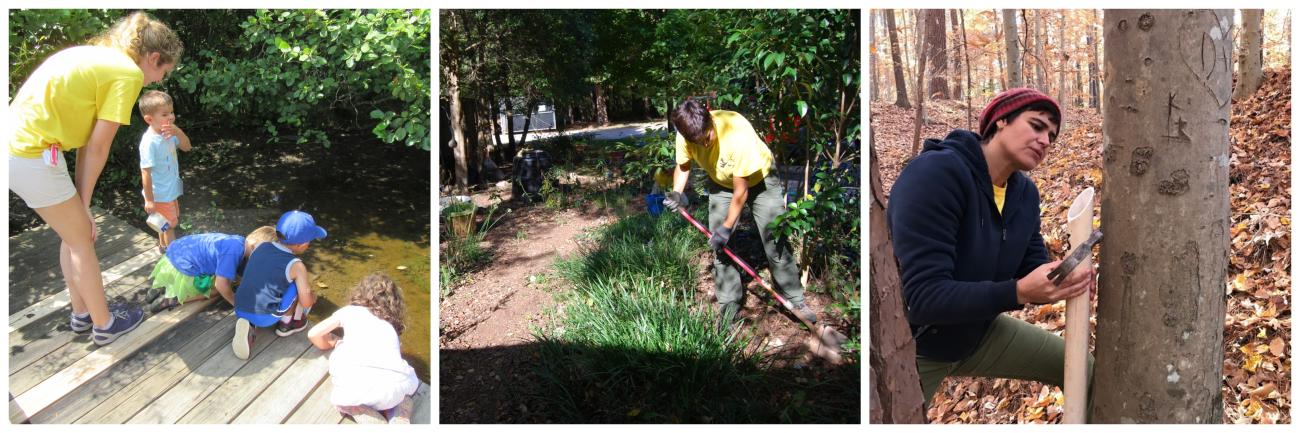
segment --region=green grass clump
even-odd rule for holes
[[[749,348],[748,339],[716,330],[717,315],[711,303],[702,304],[694,299],[698,266],[693,259],[706,251],[704,239],[680,217],[653,217],[643,214],[623,219],[597,234],[594,248],[581,257],[558,262],[559,274],[574,286],[564,303],[562,324],[540,335],[543,376],[553,390],[548,393],[559,421],[714,422],[725,420],[747,421],[761,373],[762,355]]]

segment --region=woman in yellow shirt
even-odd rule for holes
[[[53,55],[41,64],[23,84],[10,106],[12,130],[9,140],[9,187],[61,237],[60,263],[72,305],[71,328],[76,332],[92,331],[95,344],[104,345],[135,328],[143,320],[143,311],[139,306],[116,305],[111,308],[107,303],[94,244],[97,232],[89,207],[96,182],[106,162],[113,138],[119,126],[130,122],[131,111],[143,86],[161,81],[175,66],[184,47],[169,27],[142,12],[137,12],[122,19],[87,45],[66,49]],[[77,149],[75,177],[70,178],[62,152]]]

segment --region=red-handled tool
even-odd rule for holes
[[[809,341],[810,350],[833,363],[839,363],[841,359],[840,351],[842,343],[847,340],[847,336],[824,324],[815,325],[804,318],[794,310],[793,304],[780,295],[774,288],[759,276],[756,271],[727,247],[723,246],[722,250],[783,306],[802,322],[815,337]],[[712,237],[711,232],[682,208],[677,211],[689,222],[707,237]]]

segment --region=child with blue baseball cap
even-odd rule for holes
[[[306,329],[308,312],[317,299],[311,289],[310,278],[306,266],[298,256],[307,250],[312,241],[326,237],[327,232],[316,224],[313,217],[308,213],[294,210],[284,213],[276,224],[277,241],[260,244],[250,255],[240,284],[235,294],[236,331],[232,341],[232,348],[239,359],[248,359],[254,339],[253,325],[260,328],[276,326],[276,335],[285,337]]]

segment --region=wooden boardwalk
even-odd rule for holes
[[[9,238],[9,422],[22,423],[352,423],[352,418],[340,415],[327,400],[332,387],[325,353],[312,347],[303,333],[281,339],[268,329],[259,330],[248,361],[236,359],[229,345],[234,333],[233,309],[222,301],[193,302],[156,315],[147,315],[145,322],[110,345],[97,347],[87,334],[74,334],[68,327],[70,306],[58,261],[59,239],[47,226]],[[150,272],[160,257],[153,236],[99,210],[95,212],[100,233],[96,246],[109,300],[142,303]],[[422,384],[416,398],[413,423],[430,423],[431,409],[429,385]]]

